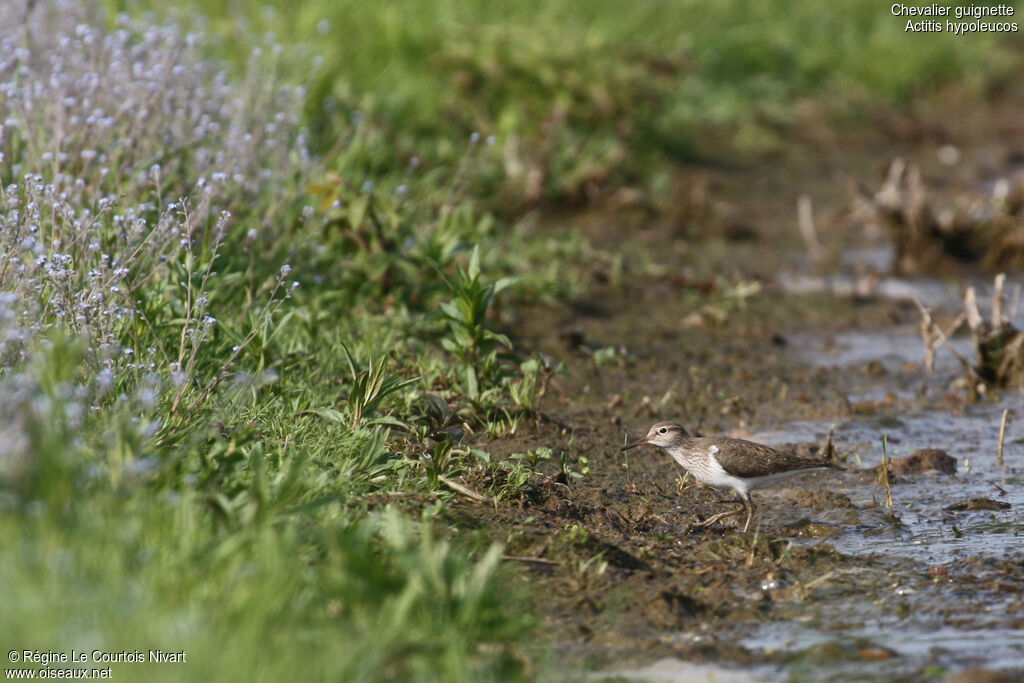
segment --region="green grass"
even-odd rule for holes
[[[79,427],[69,421],[62,389],[77,380],[74,360],[82,349],[70,341],[36,353],[34,373],[44,376],[30,391],[47,406],[34,412],[21,462],[7,468],[0,531],[6,543],[0,557],[0,578],[7,589],[0,638],[15,648],[91,651],[186,651],[189,666],[114,664],[114,675],[131,680],[195,680],[324,678],[350,680],[506,680],[521,677],[525,661],[516,646],[529,625],[529,617],[512,609],[517,596],[498,564],[501,547],[467,537],[453,543],[436,536],[432,514],[443,509],[446,496],[432,487],[415,450],[403,452],[388,446],[386,427],[359,427],[293,414],[288,385],[279,391],[255,390],[259,400],[236,399],[205,414],[201,420],[224,420],[217,425],[189,424],[189,439],[140,437],[128,415],[111,408]],[[392,491],[421,494],[431,504],[406,503],[403,509],[386,504]]]
[[[283,510],[233,532],[217,528],[203,511],[208,502],[193,495],[170,501],[139,492],[128,496],[94,495],[74,507],[79,518],[59,526],[50,520],[3,518],[2,532],[8,541],[0,565],[6,593],[0,636],[9,647],[78,652],[162,649],[187,653],[187,664],[112,664],[114,677],[126,680],[312,680],[506,680],[521,676],[523,663],[510,645],[521,637],[527,622],[510,614],[508,593],[498,575],[499,548],[482,549],[475,559],[431,535],[430,524],[413,525],[392,509],[355,523],[336,511]],[[480,645],[491,646],[486,657],[481,656]]]
[[[621,264],[622,255],[599,252],[577,233],[538,236],[533,222],[509,220],[537,201],[584,201],[592,190],[658,182],[675,162],[708,152],[695,143],[706,125],[729,129],[736,147],[769,145],[788,124],[796,98],[895,102],[958,80],[978,89],[1003,79],[1015,55],[995,38],[906,37],[899,22],[871,3],[765,2],[680,3],[399,1],[364,3],[311,0],[264,13],[262,2],[183,4],[210,13],[207,39],[191,47],[176,31],[147,33],[159,20],[122,21],[123,44],[106,31],[74,37],[89,17],[62,6],[24,33],[21,14],[0,8],[0,26],[14,45],[30,46],[23,71],[2,73],[17,86],[2,91],[0,280],[0,584],[6,588],[0,636],[10,649],[187,651],[188,665],[114,664],[118,680],[512,680],[531,677],[545,651],[529,644],[533,624],[498,545],[446,525],[452,493],[440,479],[470,473],[507,501],[555,470],[571,483],[588,473],[542,447],[500,461],[457,438],[510,433],[519,420],[542,412],[545,386],[557,369],[502,334],[504,315],[521,302],[571,299],[585,288],[584,273],[596,263]],[[757,292],[741,284],[706,305],[709,317],[726,316]],[[155,3],[110,1],[138,15]],[[284,49],[255,36],[273,28]],[[28,102],[29,83],[43,94]]]

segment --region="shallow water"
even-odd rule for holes
[[[934,563],[946,562],[963,555],[1001,556],[1006,552],[1024,547],[1024,424],[1019,429],[1012,420],[1014,415],[1024,415],[1024,402],[1019,395],[1010,394],[998,402],[967,407],[962,415],[928,409],[894,415],[876,415],[852,419],[835,424],[834,440],[842,452],[849,454],[848,466],[852,469],[876,467],[882,459],[882,436],[887,436],[887,457],[896,459],[922,448],[940,448],[957,459],[957,475],[900,475],[892,479],[893,511],[902,523],[898,526],[877,520],[891,512],[883,507],[885,494],[881,486],[864,484],[859,476],[836,477],[831,489],[848,496],[861,512],[861,523],[829,541],[838,550],[845,553],[895,552],[907,558]],[[769,444],[787,441],[820,441],[833,425],[825,422],[796,422],[785,425],[783,430],[755,434],[752,438]],[[1011,505],[1011,509],[994,511],[944,512],[946,505],[974,498],[988,498]],[[1004,408],[1010,411],[1001,467],[997,457],[1000,420]]]
[[[970,666],[1024,670],[1024,606],[1021,595],[1020,569],[1024,564],[1024,450],[1024,401],[1019,392],[1006,392],[998,401],[966,406],[957,411],[936,408],[918,392],[908,390],[906,376],[896,371],[901,365],[921,361],[921,342],[909,329],[895,329],[890,332],[844,334],[828,342],[793,344],[793,353],[807,364],[840,367],[878,362],[888,370],[857,382],[856,390],[899,397],[901,408],[836,422],[834,439],[850,470],[876,467],[882,459],[882,435],[888,438],[886,453],[891,459],[907,455],[920,448],[941,448],[957,459],[957,475],[900,475],[892,481],[893,508],[885,508],[885,490],[870,476],[849,473],[828,479],[830,490],[847,496],[857,509],[852,523],[849,509],[811,513],[812,520],[836,525],[842,533],[827,540],[797,540],[806,544],[827,543],[843,554],[864,558],[864,570],[825,578],[805,602],[792,605],[790,618],[737,629],[728,636],[763,657],[779,660],[772,677],[802,680],[873,680],[878,677],[918,675],[922,670],[953,671]],[[809,421],[788,423],[750,438],[766,443],[821,441],[833,424]],[[1011,505],[1009,509],[954,512],[943,510],[949,504],[982,497]],[[926,385],[933,388],[951,382],[958,363],[947,353]],[[997,457],[1000,420],[1004,409],[1010,410],[1002,466]],[[999,563],[1016,565],[1018,573],[1007,579]],[[968,339],[960,352],[972,356]]]
[[[925,357],[924,346],[921,336],[914,329],[896,332],[854,332],[839,334],[826,338],[797,335],[788,339],[801,362],[818,367],[846,368],[866,365],[874,361],[879,363],[887,370],[894,371],[909,363],[922,363]],[[948,349],[940,348],[935,355],[935,371],[954,370],[959,362]],[[969,358],[973,353],[973,341],[967,337],[955,337],[947,343],[958,353]],[[885,389],[895,388],[882,383],[875,382]]]

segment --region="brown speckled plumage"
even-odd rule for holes
[[[704,437],[698,438],[690,437],[687,447],[695,452],[706,452],[714,445],[720,450],[714,455],[724,470],[734,476],[745,478],[761,477],[779,473],[807,469],[836,468],[834,464],[826,460],[809,459],[798,455],[777,450],[765,445],[741,439],[725,437]]]

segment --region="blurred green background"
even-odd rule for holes
[[[643,2],[540,0],[506,3],[463,0],[354,2],[305,0],[300,2],[177,3],[209,18],[208,26],[228,59],[243,59],[257,34],[271,33],[291,51],[299,45],[322,59],[322,69],[311,75],[308,112],[316,148],[325,153],[343,135],[354,111],[377,130],[373,146],[359,162],[367,176],[386,172],[404,157],[451,163],[462,151],[462,141],[473,132],[496,135],[504,150],[507,202],[582,200],[587,192],[628,183],[648,184],[669,164],[739,153],[771,152],[784,145],[788,127],[794,124],[794,106],[804,98],[827,104],[833,114],[850,116],[877,103],[904,105],[954,83],[965,96],[984,96],[1014,78],[1020,57],[1019,33],[987,34],[905,33],[907,19],[893,16],[890,6],[862,0],[840,0],[826,4],[812,0],[727,0],[711,3],[694,0],[651,0]],[[165,10],[164,3],[115,2],[117,8]]]

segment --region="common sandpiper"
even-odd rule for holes
[[[829,469],[842,470],[839,466],[826,459],[809,458],[781,451],[755,442],[727,437],[692,437],[681,425],[671,422],[659,422],[651,427],[646,436],[625,445],[622,451],[647,444],[664,449],[679,465],[692,474],[695,479],[714,488],[733,491],[743,500],[743,507],[714,515],[696,526],[707,526],[725,518],[748,512],[743,532],[749,531],[754,511],[754,505],[750,496],[750,491],[775,485],[790,478],[812,471]]]

